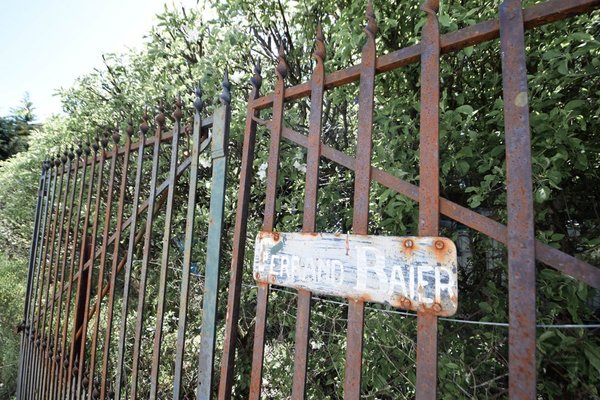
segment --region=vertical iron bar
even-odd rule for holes
[[[436,13],[439,6],[439,0],[426,0],[421,8],[427,15],[427,20],[422,31],[421,70],[420,151],[419,218],[419,236],[437,236],[439,232],[439,60],[440,54],[439,27]],[[416,394],[418,400],[430,400],[436,398],[437,386],[437,317],[420,309],[417,313],[417,358]]]
[[[145,144],[145,136],[149,129],[147,111],[143,116],[143,121],[139,129],[139,137],[137,162],[133,200],[131,211],[132,215],[132,220],[130,226],[128,247],[126,257],[122,308],[118,346],[117,369],[115,392],[116,400],[121,400],[121,391],[123,380],[123,367],[125,348],[127,322],[130,286],[131,284],[131,271],[136,240],[136,231],[141,183],[142,179]]]
[[[50,374],[48,379],[47,394],[48,397],[54,397],[54,393],[56,380],[56,356],[60,357],[58,350],[58,340],[57,329],[59,322],[60,304],[56,304],[57,287],[59,287],[59,278],[60,280],[60,286],[59,293],[62,294],[62,287],[64,276],[64,263],[60,261],[63,254],[62,243],[65,230],[65,222],[67,211],[67,202],[71,191],[70,187],[71,165],[67,166],[68,154],[66,148],[61,159],[63,168],[63,175],[66,168],[67,172],[65,189],[63,195],[63,199],[61,205],[61,222],[57,244],[55,271],[55,275],[51,299],[51,308],[49,326],[49,332],[51,339],[51,347],[49,353],[49,370]],[[57,312],[55,316],[55,306]]]
[[[137,399],[139,364],[143,325],[144,308],[148,268],[151,251],[154,215],[154,206],[156,198],[156,185],[159,167],[160,149],[160,145],[163,125],[165,121],[164,111],[161,105],[156,120],[156,126],[153,151],[152,169],[148,202],[148,209],[146,223],[142,261],[140,277],[140,286],[138,296],[138,304],[136,316],[137,319],[136,324],[134,341],[131,389],[131,399]]]
[[[121,180],[119,190],[119,195],[115,233],[110,280],[110,287],[107,308],[107,324],[105,332],[103,361],[102,368],[105,378],[101,380],[100,398],[104,399],[106,394],[109,363],[110,344],[112,333],[112,326],[115,288],[117,283],[119,250],[123,225],[123,216],[128,173],[133,131],[132,123],[128,122],[127,133],[122,165],[121,172]],[[118,131],[114,131],[113,138],[115,150],[115,159],[118,152],[118,147],[120,138]]]
[[[164,319],[164,313],[166,297],[168,270],[170,249],[172,216],[174,204],[175,188],[177,177],[178,152],[182,113],[181,108],[181,99],[176,100],[176,108],[173,114],[175,121],[173,129],[173,134],[171,142],[171,154],[168,180],[169,184],[167,191],[167,201],[164,225],[161,260],[161,265],[159,282],[156,324],[154,333],[153,350],[153,355],[150,379],[150,392],[149,396],[150,400],[155,400],[158,392],[158,382],[160,366],[160,352]]]
[[[42,266],[48,244],[48,239],[50,232],[50,227],[52,218],[53,204],[54,199],[52,185],[53,178],[52,163],[47,160],[47,173],[51,175],[47,177],[48,182],[46,188],[46,199],[44,209],[44,220],[42,232],[42,236],[40,239],[42,246],[37,257],[38,266],[36,292],[34,300],[37,301],[37,308],[32,311],[32,331],[31,335],[32,345],[32,351],[30,356],[31,364],[28,373],[27,387],[26,389],[29,394],[26,398],[34,395],[36,371],[40,362],[38,348],[39,350],[39,324],[41,308],[40,302],[43,291],[43,286],[45,278],[45,272]]]
[[[63,388],[61,383],[59,396],[63,398],[67,395],[68,389],[67,383],[69,380],[69,373],[72,362],[72,350],[66,348],[68,345],[67,340],[71,309],[73,286],[73,278],[75,266],[75,262],[79,237],[79,227],[81,219],[82,204],[85,186],[85,180],[87,173],[87,155],[82,163],[81,157],[84,152],[81,143],[76,151],[77,156],[76,160],[77,164],[81,163],[82,167],[75,222],[73,229],[73,243],[70,254],[69,277],[69,290],[67,296],[67,307],[65,311],[65,319],[62,336],[62,347],[65,354],[65,361],[64,370],[61,366],[60,380],[65,383]],[[80,236],[83,238],[85,232]],[[63,396],[62,392],[65,392]]]
[[[99,273],[97,283],[97,290],[95,308],[95,322],[92,334],[90,361],[89,369],[90,373],[90,386],[93,381],[96,382],[95,374],[96,366],[96,356],[98,344],[98,336],[101,320],[100,312],[103,297],[102,293],[105,277],[105,273],[106,255],[108,251],[108,240],[111,226],[112,206],[114,194],[114,184],[117,158],[119,153],[118,138],[119,138],[118,127],[116,127],[113,135],[113,139],[116,137],[113,144],[113,153],[110,164],[107,194],[107,199],[105,204],[102,242],[100,250],[100,254]],[[102,139],[103,154],[107,152],[109,140],[108,131]],[[106,371],[100,370],[100,385],[105,379]],[[89,398],[92,393],[88,393]]]
[[[536,325],[535,238],[534,215],[532,193],[532,178],[531,143],[529,123],[528,92],[523,18],[520,0],[505,0],[500,6],[500,32],[506,148],[508,256],[509,296],[509,395],[511,399],[536,399],[536,364],[535,360],[536,340]]]
[[[60,244],[63,230],[64,220],[64,215],[67,189],[63,191],[65,171],[65,161],[61,161],[60,153],[54,163],[60,167],[60,177],[55,224],[51,242],[50,257],[49,279],[46,294],[46,302],[45,306],[42,326],[45,332],[47,327],[47,333],[45,333],[44,372],[42,375],[42,396],[48,398],[49,383],[52,366],[52,357],[53,353],[52,340],[52,319],[54,311],[54,301],[51,301],[54,297],[56,290],[58,270],[58,264],[60,257],[60,252],[57,248]],[[56,225],[60,223],[58,242],[56,240]],[[50,285],[52,279],[52,295],[50,295]],[[54,256],[56,251],[57,262],[54,262]],[[67,173],[67,187],[69,181]],[[49,301],[50,303],[50,311],[48,308]],[[63,198],[61,202],[61,193]]]
[[[316,63],[311,80],[311,97],[310,102],[311,108],[310,113],[306,169],[307,167],[304,204],[303,227],[302,232],[316,232],[316,216],[319,166],[321,154],[321,138],[324,84],[325,70],[324,63],[326,56],[326,50],[321,25],[317,26],[315,50],[313,54]],[[298,293],[298,307],[296,323],[294,369],[292,392],[292,399],[301,400],[305,398],[306,375],[307,369],[311,306],[311,291],[300,289]]]
[[[277,80],[274,92],[273,115],[273,121],[268,161],[267,182],[263,227],[263,231],[273,231],[275,223],[276,206],[276,196],[279,165],[280,144],[282,131],[285,87],[285,81],[288,71],[288,67],[284,55],[283,42],[279,48],[279,60],[276,68]],[[264,350],[264,344],[267,312],[269,285],[265,283],[258,283],[257,305],[254,341],[253,346],[250,391],[250,400],[256,400],[260,399]]]
[[[36,333],[34,324],[37,310],[36,305],[41,276],[41,258],[44,248],[44,240],[46,236],[46,226],[50,188],[51,175],[50,166],[48,161],[43,161],[44,175],[44,184],[42,188],[42,208],[40,217],[42,226],[38,233],[35,257],[33,264],[35,267],[34,284],[32,294],[32,298],[29,306],[28,317],[27,342],[27,350],[24,361],[24,371],[23,382],[17,395],[19,399],[25,399],[31,397],[31,380],[32,370],[34,366],[34,355],[36,350],[35,341],[35,337]]]
[[[52,180],[50,196],[50,200],[47,206],[47,214],[46,218],[48,226],[48,230],[44,233],[43,246],[43,251],[40,255],[41,271],[40,276],[41,286],[39,292],[37,312],[37,316],[35,319],[35,344],[36,348],[35,357],[35,363],[33,367],[32,376],[31,389],[34,398],[38,392],[40,373],[41,375],[43,360],[43,345],[44,341],[42,325],[42,303],[44,296],[44,290],[48,280],[47,277],[49,273],[46,268],[48,255],[48,249],[50,246],[50,238],[55,225],[54,210],[54,206],[56,186],[56,182],[58,178],[58,168],[55,163],[55,160],[52,156],[49,166],[51,172]]]
[[[202,93],[199,84],[195,91],[196,97],[194,104],[195,112],[192,130],[192,139],[193,143],[191,151],[191,157],[187,211],[184,244],[183,268],[181,282],[179,312],[175,363],[173,400],[179,400],[181,397],[181,387],[183,371],[183,362],[185,351],[185,333],[187,322],[187,315],[189,288],[190,273],[192,257],[192,249],[197,187],[197,180],[199,164],[200,134],[202,124],[201,113],[203,103],[201,97]]]
[[[235,345],[237,338],[237,323],[239,315],[239,308],[247,228],[248,207],[251,189],[252,167],[254,157],[256,130],[257,125],[253,118],[259,116],[259,111],[254,108],[253,103],[258,97],[262,81],[260,65],[257,62],[251,82],[253,87],[248,102],[245,128],[244,133],[239,187],[237,204],[230,277],[225,332],[218,398],[220,400],[229,400],[231,396],[235,357]]]
[[[96,156],[97,145],[94,143],[94,152],[91,162],[88,187],[85,207],[84,211],[85,215],[82,230],[82,236],[79,254],[77,288],[75,299],[74,321],[71,338],[70,355],[68,378],[68,385],[73,397],[79,398],[80,394],[81,378],[84,367],[83,360],[80,355],[80,347],[81,339],[76,339],[76,333],[83,324],[86,289],[88,285],[89,269],[84,272],[84,266],[87,261],[86,250],[91,244],[91,239],[88,234],[91,211],[91,204],[95,180]],[[91,148],[88,140],[85,149],[84,165],[87,165],[89,156],[91,155]],[[73,385],[70,383],[74,380]],[[73,365],[77,362],[77,366]]]
[[[41,213],[41,206],[44,193],[43,189],[46,173],[46,164],[43,162],[38,187],[38,193],[34,217],[34,225],[28,265],[28,273],[23,320],[20,327],[21,333],[21,338],[18,373],[16,394],[20,396],[22,384],[24,363],[25,349],[28,347],[26,339],[29,321],[30,296],[32,295],[34,275],[36,253],[38,241],[39,229]]]
[[[62,372],[64,352],[62,344],[60,332],[63,309],[63,296],[65,281],[65,270],[67,263],[67,257],[71,232],[70,229],[72,221],[72,212],[75,195],[77,188],[77,184],[78,160],[73,164],[74,155],[72,146],[68,154],[69,174],[73,169],[73,184],[70,193],[67,186],[67,192],[69,195],[69,200],[68,211],[66,221],[66,233],[64,237],[64,243],[61,252],[63,255],[61,266],[61,284],[59,290],[58,307],[56,319],[55,336],[54,344],[55,350],[55,357],[56,365],[53,365],[54,375],[53,399],[58,396],[58,388]],[[53,296],[53,301],[57,300]],[[71,286],[70,280],[68,285]]]
[[[377,32],[377,28],[372,1],[368,1],[366,13],[367,23],[365,29],[367,40],[362,50],[361,67],[359,89],[359,116],[357,138],[354,194],[353,217],[353,233],[364,235],[368,234],[371,160],[374,95],[375,62],[376,58],[375,36]],[[347,351],[345,365],[344,388],[344,399],[359,399],[361,386],[361,374],[363,339],[364,311],[364,300],[349,300],[348,306]]]
[[[100,154],[100,161],[98,165],[96,195],[89,251],[89,258],[83,266],[87,271],[87,282],[85,295],[83,301],[84,305],[83,310],[83,317],[79,339],[79,375],[77,381],[77,395],[80,396],[82,391],[86,391],[86,397],[90,399],[92,391],[93,373],[90,369],[85,356],[86,350],[89,316],[89,308],[93,277],[93,273],[96,255],[96,250],[98,231],[97,233],[100,213],[104,172],[104,166],[106,158],[106,150],[102,148]],[[98,150],[100,149],[98,143],[99,140],[97,136],[93,144],[94,160],[98,157]],[[78,336],[75,331],[75,338]]]
[[[201,338],[199,357],[199,384],[197,388],[197,400],[209,399],[212,393],[213,379],[213,368],[215,345],[216,322],[221,244],[226,182],[227,152],[227,147],[229,131],[230,105],[231,98],[228,74],[226,69],[222,85],[223,89],[220,98],[223,105],[214,111],[213,115],[212,144],[211,150],[212,166],[211,191],[207,245],[204,294],[203,299]]]

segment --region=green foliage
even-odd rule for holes
[[[22,321],[26,282],[27,278],[26,265],[26,261],[21,258],[13,258],[1,253],[0,254],[0,303],[2,307],[0,314],[0,398],[4,399],[9,398],[16,388],[17,374],[17,370],[19,355],[20,336],[17,332],[17,325]]]
[[[0,161],[8,159],[11,156],[27,149],[29,137],[32,130],[38,126],[34,124],[35,116],[33,110],[33,105],[27,93],[22,100],[20,106],[11,110],[11,115],[4,117],[0,117]]]

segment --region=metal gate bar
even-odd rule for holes
[[[426,0],[420,9],[427,14],[427,19],[422,31],[421,58],[420,126],[419,139],[419,209],[418,232],[420,236],[439,236],[439,115],[440,47],[439,26],[436,13],[439,7],[439,0]],[[418,311],[417,318],[416,390],[420,399],[436,399],[436,385],[431,382],[437,382],[437,317],[427,312]],[[361,392],[359,387],[356,392]]]
[[[180,315],[177,348],[179,382],[173,385],[174,396],[183,389],[181,385],[187,318],[187,307],[194,247],[194,219],[200,154],[212,144],[211,165],[213,178],[209,214],[205,296],[203,308],[201,354],[214,354],[221,233],[224,209],[226,160],[230,113],[230,85],[226,75],[220,99],[222,105],[216,107],[214,117],[201,118],[202,104],[199,90],[194,104],[194,120],[184,127],[181,99],[175,102],[173,131],[167,133],[165,111],[160,106],[154,137],[146,139],[145,134],[150,128],[146,113],[140,127],[140,141],[134,143],[132,122],[128,124],[124,147],[119,145],[121,137],[117,127],[74,153],[72,148],[43,164],[39,185],[30,260],[24,321],[19,325],[23,333],[17,399],[95,399],[134,397],[143,392],[154,398],[162,397],[165,389],[160,387],[160,377],[163,323],[166,309],[166,287],[172,262],[168,252],[171,244],[178,179],[190,168],[190,179],[186,229],[186,238],[182,251],[183,259]],[[139,329],[145,322],[140,311],[136,316],[134,338],[138,344],[131,355],[126,348],[128,319],[132,313],[128,296],[133,295],[132,268],[137,245],[144,239],[145,247],[142,256],[143,264],[138,309],[144,310],[145,282],[152,272],[148,267],[150,260],[160,251],[159,300],[156,309],[150,312],[157,317],[152,354],[153,359],[150,385],[138,383],[141,341],[150,341]],[[200,378],[199,391],[211,390],[214,359],[201,355],[196,373]],[[162,244],[158,251],[152,250],[153,219],[164,212],[166,216]],[[161,144],[171,145],[167,180],[159,181]],[[152,145],[152,178],[148,190],[142,178],[147,148]],[[179,141],[186,132],[193,132],[191,155],[179,150]],[[135,181],[129,174],[131,155],[137,150]],[[124,269],[123,300],[117,298],[120,272]],[[121,249],[121,238],[129,228],[128,249]],[[147,213],[144,230],[137,226],[142,213]],[[114,315],[118,301],[121,308],[121,320],[115,321]],[[110,340],[115,329],[119,330],[118,341]],[[146,200],[141,199],[145,192],[151,192]],[[134,184],[133,195],[126,188]],[[129,377],[130,360],[134,367]],[[126,204],[131,199],[131,210]]]
[[[597,268],[536,240],[533,229],[531,182],[531,163],[525,67],[524,30],[600,8],[598,0],[550,1],[522,10],[519,0],[505,0],[500,9],[500,20],[487,21],[440,36],[437,18],[438,0],[426,0],[421,8],[428,16],[422,31],[422,43],[376,58],[373,44],[376,27],[371,3],[367,7],[367,42],[364,48],[361,64],[325,75],[320,70],[324,57],[321,34],[317,32],[316,51],[320,53],[311,81],[285,89],[286,64],[281,49],[276,70],[277,79],[274,93],[259,97],[260,68],[257,64],[252,82],[253,88],[248,103],[235,231],[219,399],[231,399],[234,371],[236,333],[242,277],[248,207],[257,124],[265,126],[270,132],[265,214],[262,230],[270,232],[275,226],[275,202],[280,140],[284,138],[307,149],[307,170],[303,232],[315,230],[313,210],[310,200],[316,193],[315,178],[318,174],[318,159],[323,156],[355,172],[355,190],[353,224],[354,233],[367,234],[369,185],[371,179],[419,203],[419,235],[438,235],[439,215],[443,214],[509,246],[509,295],[510,307],[509,393],[511,398],[535,398],[535,258],[596,288],[600,288],[600,273]],[[440,55],[500,37],[503,56],[503,81],[506,123],[508,200],[508,227],[439,196],[439,61]],[[418,187],[370,165],[374,75],[414,63],[421,59],[420,183]],[[330,89],[360,80],[358,129],[356,158],[320,143],[319,136],[323,89]],[[435,399],[437,391],[437,317],[425,311],[419,311],[417,326],[417,399]],[[363,301],[349,303],[347,352],[344,385],[344,399],[359,399],[363,328]],[[306,390],[307,347],[310,321],[310,292],[300,290],[298,294],[298,303],[292,399],[304,398]],[[269,285],[259,282],[250,385],[250,398],[260,399]],[[282,125],[283,103],[311,95],[311,106],[308,137]],[[272,107],[272,121],[259,119],[259,111]]]
[[[527,74],[522,12],[519,0],[505,0],[500,7],[500,37],[501,49],[506,151],[506,176],[508,216],[507,220],[508,234],[509,350],[509,394],[511,398],[536,398],[536,370],[535,353],[536,347],[535,238],[534,215],[532,189],[532,162],[529,120]]]

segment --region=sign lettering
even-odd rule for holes
[[[457,258],[455,245],[448,239],[440,237],[397,237],[358,235],[260,232],[256,238],[253,272],[256,281],[299,289],[307,289],[313,293],[388,304],[402,309],[427,311],[440,316],[448,316],[456,313],[458,292],[457,281]]]

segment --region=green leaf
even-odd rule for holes
[[[469,105],[463,105],[456,108],[455,111],[466,115],[470,115],[473,114],[473,108]]]
[[[446,14],[440,14],[438,18],[440,24],[444,27],[449,27],[451,23],[451,21],[450,17]]]
[[[535,193],[535,201],[538,203],[542,203],[548,200],[550,194],[550,190],[548,187],[542,186],[536,190]]]
[[[567,61],[566,59],[561,61],[558,67],[558,72],[563,75],[568,75],[569,73],[568,68]]]
[[[539,345],[540,344],[545,341],[555,336],[555,331],[553,330],[548,330],[541,334],[538,340]]]
[[[570,101],[565,105],[564,110],[566,111],[570,111],[579,108],[587,103],[586,102],[586,101],[578,99]]]

